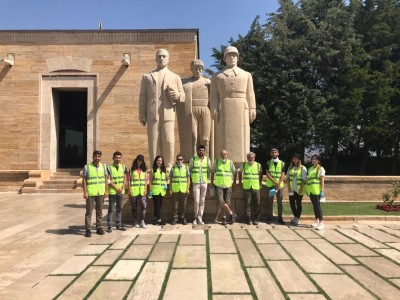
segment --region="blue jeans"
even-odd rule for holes
[[[108,217],[107,219],[108,227],[112,227],[112,217],[115,205],[116,203],[116,227],[122,227],[121,214],[122,216],[122,203],[124,198],[124,194],[118,194],[116,195],[109,195],[109,200]]]

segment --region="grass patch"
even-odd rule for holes
[[[391,215],[396,216],[400,216],[400,212],[386,212],[382,210],[376,209],[377,203],[365,202],[351,202],[353,203],[345,202],[341,203],[341,202],[329,202],[325,203],[321,203],[322,212],[324,216],[348,216],[367,215],[376,216],[374,215],[383,216],[389,216]],[[311,203],[303,202],[303,208],[302,215],[314,215],[313,207]],[[283,215],[293,215],[289,203],[284,203],[283,208]],[[276,203],[274,203],[275,207],[274,211],[277,212]]]

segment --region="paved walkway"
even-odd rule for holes
[[[306,226],[292,227],[261,224],[257,227],[241,224],[228,225],[226,228],[218,224],[199,226],[151,226],[147,229],[129,229],[125,232],[117,231],[101,236],[93,234],[92,238],[84,238],[84,202],[80,195],[19,195],[3,193],[0,200],[2,226],[0,230],[0,299],[142,299],[348,299],[400,299],[400,222],[377,221],[337,222],[327,223],[326,231],[318,232]]]

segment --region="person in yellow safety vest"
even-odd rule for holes
[[[289,185],[288,183],[288,192],[291,209],[294,217],[291,221],[291,224],[297,226],[299,223],[302,211],[302,201],[303,195],[305,191],[305,185],[307,178],[307,171],[306,167],[301,164],[300,155],[295,152],[292,156],[290,164],[286,173],[288,176]]]
[[[125,166],[120,163],[122,158],[122,152],[116,151],[113,155],[113,164],[107,166],[107,170],[109,174],[109,204],[107,220],[108,225],[107,232],[112,232],[112,217],[115,205],[116,207],[116,229],[124,231],[126,230],[122,223],[121,217],[122,211],[122,206],[124,198],[126,179],[127,181],[127,171]]]
[[[96,233],[102,236],[105,232],[102,228],[102,207],[104,202],[104,198],[108,197],[108,175],[106,166],[100,162],[102,153],[98,150],[94,150],[92,158],[92,162],[86,165],[83,170],[83,196],[86,201],[85,226],[86,231],[85,236],[87,237],[91,237],[91,229],[90,231],[92,212],[95,206],[96,209]]]
[[[197,149],[197,155],[192,158],[189,163],[189,170],[191,175],[191,179],[193,186],[194,212],[194,218],[193,225],[197,224],[202,225],[204,224],[203,219],[202,221],[205,205],[205,200],[207,189],[207,184],[210,177],[211,165],[210,159],[205,155],[205,145],[199,145]]]
[[[228,159],[228,152],[225,150],[221,150],[220,157],[214,163],[211,172],[211,184],[214,184],[216,189],[216,195],[217,195],[220,207],[219,206],[218,216],[222,207],[224,211],[222,219],[222,226],[227,224],[226,218],[226,214],[230,215],[229,216],[229,223],[232,224],[235,222],[236,214],[231,210],[230,205],[232,190],[232,186],[234,179],[236,176],[236,170],[232,160]]]
[[[310,198],[313,205],[314,212],[315,216],[315,221],[312,225],[315,229],[320,230],[326,229],[323,221],[323,216],[321,207],[320,203],[320,199],[325,197],[324,191],[324,187],[325,169],[321,166],[320,162],[321,160],[319,156],[315,154],[316,155],[312,155],[311,160],[312,166],[308,169],[307,182],[307,194]]]
[[[167,182],[166,169],[163,157],[159,155],[157,155],[154,160],[153,165],[152,171],[150,174],[150,178],[149,182],[150,184],[150,188],[152,195],[154,203],[154,216],[153,225],[160,225],[162,226],[166,224],[161,219],[161,211],[163,199],[166,193],[168,187]]]
[[[279,153],[278,149],[274,148],[270,152],[272,159],[267,162],[266,175],[266,185],[268,194],[267,209],[267,224],[271,224],[273,219],[273,206],[274,196],[276,193],[278,208],[278,224],[284,225],[285,223],[282,218],[283,212],[283,191],[285,175],[285,163],[279,159]]]
[[[174,214],[173,219],[171,224],[176,226],[180,213],[182,225],[187,225],[186,213],[186,209],[187,199],[189,193],[190,183],[190,175],[189,168],[183,162],[183,157],[180,153],[176,157],[176,161],[175,165],[171,168],[169,176],[170,180],[169,191],[169,195],[171,196],[174,203]]]
[[[247,155],[247,162],[244,163],[239,170],[239,184],[241,184],[243,178],[243,183],[242,185],[244,194],[246,209],[245,216],[246,214],[246,223],[249,225],[253,224],[258,225],[260,217],[260,191],[262,182],[263,174],[262,165],[255,161],[256,154],[250,151]]]
[[[147,167],[143,155],[139,154],[134,160],[131,167],[129,174],[129,196],[132,208],[133,226],[137,228],[141,228],[146,229],[147,227],[144,220],[145,219],[147,204],[146,198],[148,185],[148,180]],[[141,209],[140,217],[138,218],[137,212],[138,214],[137,207],[139,202]],[[140,218],[140,226],[138,220]]]

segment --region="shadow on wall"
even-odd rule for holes
[[[11,66],[5,65],[4,65],[0,73],[0,84],[4,78],[7,74],[11,68]]]

